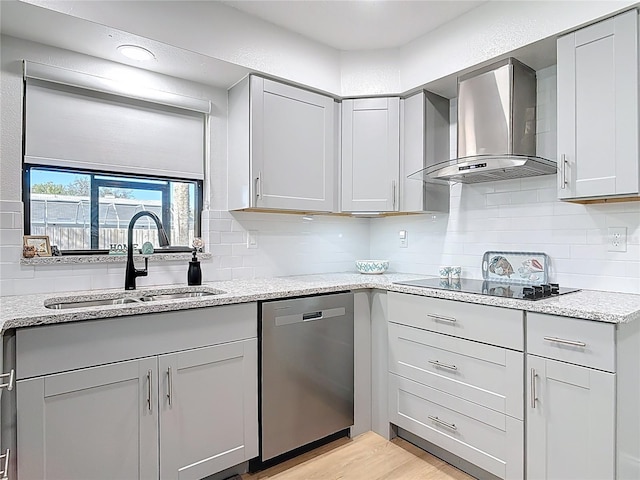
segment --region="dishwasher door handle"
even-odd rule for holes
[[[275,326],[283,326],[298,323],[307,322],[324,319],[342,316],[346,315],[346,310],[343,306],[338,308],[333,308],[316,311],[279,316],[275,317]]]

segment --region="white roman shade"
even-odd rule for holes
[[[25,61],[24,74],[26,82],[25,101],[25,163],[69,167],[101,171],[193,179],[204,179],[204,169],[207,116],[211,110],[209,101],[154,90],[55,67]]]

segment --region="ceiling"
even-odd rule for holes
[[[417,0],[304,0],[270,0],[266,1],[248,0],[229,0],[221,2],[236,9],[341,51],[372,50],[400,47],[433,30],[487,1]]]
[[[342,51],[360,51],[364,48],[373,49],[398,48],[488,1],[386,0],[331,1],[327,0],[271,0],[261,1],[223,0],[225,5],[275,24]],[[120,30],[50,9],[45,0],[0,0],[1,33],[156,72],[226,89],[250,72],[250,68]],[[553,64],[555,60],[555,40],[550,38],[509,53],[536,70]],[[116,51],[116,47],[124,43],[138,44],[154,52],[156,59],[151,64],[142,66],[139,62],[127,60]],[[456,95],[456,73],[422,86],[449,99]],[[139,2],[152,8],[156,0]]]

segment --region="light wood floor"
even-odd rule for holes
[[[470,480],[474,478],[398,437],[390,442],[372,432],[368,432],[352,439],[343,438],[283,463],[254,474],[245,474],[242,480],[420,480]]]

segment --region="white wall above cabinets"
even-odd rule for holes
[[[638,14],[635,9],[559,38],[557,43],[558,115],[558,159],[559,165],[558,186],[559,198],[565,200],[600,200],[612,198],[638,197],[640,193],[638,66]]]
[[[336,121],[338,105],[333,98],[256,76],[251,75],[229,90],[228,210],[262,209],[325,212],[335,211],[334,183],[336,176],[337,155],[335,148],[337,137]]]
[[[397,96],[388,98],[348,99],[343,101],[342,112],[342,210],[350,212],[389,212],[398,211],[399,174],[400,156],[399,150],[400,138],[400,121],[399,106],[400,100]]]
[[[401,121],[399,207],[400,212],[449,212],[450,187],[448,182],[428,182],[412,179],[407,179],[407,176],[431,165],[448,160],[450,156],[449,133],[450,126],[449,117],[449,100],[429,92],[422,91],[400,101]]]

